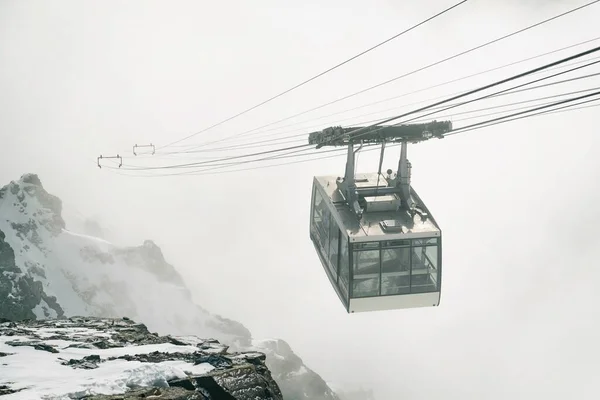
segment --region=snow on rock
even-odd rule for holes
[[[0,324],[0,395],[5,399],[87,399],[110,398],[105,396],[128,394],[132,396],[154,394],[157,398],[200,399],[279,400],[283,398],[281,392],[264,363],[265,354],[253,353],[231,353],[227,351],[228,347],[213,340],[205,340],[195,337],[160,336],[149,332],[145,326],[128,319],[114,319],[83,317],[37,321],[5,322]],[[180,397],[172,397],[174,392]]]
[[[338,400],[319,375],[304,366],[301,359],[282,341],[266,342],[253,345],[251,333],[240,323],[211,313],[193,302],[190,290],[174,267],[165,260],[161,250],[154,242],[147,240],[140,246],[123,247],[89,234],[103,230],[96,224],[84,234],[68,230],[62,215],[62,203],[60,199],[46,192],[38,176],[33,174],[24,174],[19,181],[14,181],[0,189],[0,317],[12,320],[59,318],[81,315],[86,316],[119,318],[125,316],[144,323],[154,332],[179,335],[185,337],[196,335],[205,338],[216,338],[237,351],[260,351],[267,354],[267,361],[286,399],[307,398],[314,400]],[[195,338],[180,340],[187,343]]]

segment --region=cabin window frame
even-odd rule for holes
[[[351,270],[350,266],[351,254],[351,248],[349,238],[348,236],[344,235],[340,229],[340,237],[338,250],[338,264],[337,285],[341,293],[344,297],[347,302],[350,298],[351,276]],[[342,275],[342,268],[345,268],[345,274],[346,280],[347,281],[343,282]],[[345,253],[346,263],[343,262],[344,253],[342,251],[345,246]],[[343,242],[344,246],[341,246]]]
[[[331,212],[327,206],[325,198],[315,186],[313,197],[313,203],[311,219],[311,229],[320,249],[322,255],[325,260],[329,260],[329,228]],[[321,199],[319,205],[317,205],[317,194]],[[317,214],[320,210],[320,221],[317,221]],[[327,221],[327,225],[324,225],[325,218]]]
[[[350,260],[350,299],[359,299],[376,297],[412,295],[422,293],[431,293],[441,291],[441,268],[442,264],[441,255],[441,237],[434,237],[416,238],[397,240],[388,240],[365,242],[351,242],[349,250]],[[409,279],[408,291],[402,293],[382,294],[383,275],[384,277],[382,261],[383,251],[387,249],[397,249],[404,248],[408,250],[409,254],[409,270],[407,275]],[[363,296],[358,297],[354,295],[355,280],[354,277],[354,257],[356,253],[375,250],[376,247],[379,252],[379,282],[377,295]],[[434,247],[436,248],[435,272],[427,274],[433,278],[435,285],[432,290],[413,290],[413,249],[420,248],[427,248]]]

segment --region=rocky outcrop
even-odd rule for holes
[[[38,204],[35,215],[31,215],[36,219],[29,219],[28,224],[15,224],[25,236],[30,233],[35,236],[38,222],[51,232],[58,235],[65,226],[65,222],[61,216],[62,208],[62,201],[57,197],[49,193],[44,189],[38,176],[34,174],[24,174],[18,182],[14,181],[0,190],[0,200],[6,200],[8,192],[14,195],[11,199],[14,202],[3,206],[8,208],[12,206],[22,213],[28,208],[30,200],[35,200]]]
[[[25,397],[48,396],[67,396],[73,399],[104,399],[143,398],[151,395],[161,399],[238,400],[283,400],[281,392],[265,363],[265,355],[257,352],[236,353],[228,351],[228,347],[215,340],[205,340],[192,336],[162,336],[149,332],[145,325],[137,323],[129,319],[115,319],[80,317],[66,319],[34,320],[15,322],[4,322],[0,324],[0,387],[6,394],[15,393]],[[62,377],[54,386],[38,376],[35,371],[49,366],[53,368],[52,374]],[[33,355],[23,348],[32,348],[38,351]],[[75,372],[85,370],[85,374]]]
[[[54,310],[55,316],[63,316],[64,312],[53,296],[49,296],[45,293],[41,282],[35,280],[31,275],[22,273],[21,269],[17,267],[15,260],[15,255],[13,250],[5,240],[6,235],[0,229],[0,317],[19,320],[37,318],[33,310],[42,303],[46,305],[45,316],[50,317],[51,315],[48,309]],[[32,264],[32,268],[37,267]]]

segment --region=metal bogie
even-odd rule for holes
[[[452,125],[451,121],[433,121],[428,123],[404,125],[357,127],[341,128],[343,127],[330,127],[320,131],[309,133],[309,144],[316,144],[318,149],[323,146],[343,146],[352,143],[357,143],[361,142],[365,144],[374,143],[380,143],[383,141],[391,142],[405,140],[411,143],[421,142],[433,138],[433,137],[442,139],[444,134],[452,130]]]

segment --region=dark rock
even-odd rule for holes
[[[172,380],[168,382],[170,387],[177,387],[184,388],[184,389],[192,391],[192,390],[196,390],[196,384],[195,380],[191,379],[175,379],[177,380]]]
[[[105,340],[99,340],[91,343],[94,347],[101,349],[106,349],[116,347],[121,347],[117,344],[111,344]]]
[[[230,368],[233,366],[233,362],[228,358],[221,355],[208,354],[208,355],[202,354],[195,358],[194,363],[196,364],[207,363],[211,365],[216,368]]]
[[[6,341],[5,344],[6,344],[13,347],[27,346],[31,346],[32,347],[36,345],[37,343],[38,342],[26,341]]]
[[[266,359],[266,355],[263,353],[256,353],[252,354],[248,354],[245,359],[252,364],[255,365],[265,365]]]
[[[247,364],[242,366],[238,366],[228,369],[214,372],[211,375],[215,382],[225,389],[232,395],[234,399],[270,399],[274,400],[283,398],[281,391],[266,367],[260,370],[254,365]]]
[[[35,348],[36,350],[47,351],[53,353],[59,353],[59,351],[57,350],[52,346],[43,343],[31,341],[7,341],[6,344],[14,347],[29,346]]]
[[[53,353],[58,353],[60,352],[53,347],[49,345],[41,343],[42,344],[35,344],[33,347],[38,350],[47,351]]]
[[[179,360],[184,360],[190,362],[194,361],[193,354],[182,353],[176,352],[170,352],[168,353],[155,351],[155,352],[144,354],[129,354],[117,357],[110,357],[109,360],[118,359],[122,359],[128,361],[136,361],[150,363],[158,363],[166,361]]]
[[[62,360],[61,365],[66,365],[70,366],[74,368],[85,369],[94,369],[98,368],[98,364],[102,362],[102,361],[99,355],[91,355],[83,357],[82,359],[71,359],[67,361]]]
[[[168,336],[169,342],[176,345],[183,346],[187,345],[188,344],[184,342],[170,336]]]
[[[184,389],[180,387],[172,387],[168,388],[148,388],[133,390],[125,394],[117,395],[93,395],[80,398],[83,400],[135,400],[139,399],[168,400],[219,400],[215,398],[212,399],[204,396],[201,393]]]
[[[235,397],[227,391],[220,385],[215,381],[214,377],[210,376],[202,376],[194,379],[198,391],[200,389],[208,395],[210,399],[229,400],[238,400],[239,398]],[[252,399],[253,397],[248,396],[247,399]]]
[[[14,320],[35,319],[35,315],[32,310],[43,300],[56,312],[59,317],[64,315],[64,311],[57,302],[55,297],[46,295],[41,282],[34,280],[32,276],[22,274],[15,261],[15,254],[13,249],[5,240],[5,233],[0,230],[0,317],[2,321],[7,320]],[[12,293],[19,293],[18,297]]]
[[[98,348],[89,343],[75,343],[77,344],[72,344],[66,347],[69,348],[80,348],[87,349]]]
[[[14,390],[5,385],[0,385],[0,396],[5,395],[16,393],[20,390]]]

